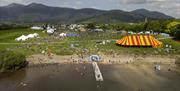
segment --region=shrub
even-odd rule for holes
[[[26,66],[26,64],[27,64],[25,55],[18,53],[17,53],[10,51],[1,51],[0,54],[0,72],[13,71],[14,71]]]
[[[174,34],[174,36],[176,39],[180,39],[180,29],[178,30],[176,30]]]

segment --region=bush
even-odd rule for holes
[[[14,71],[26,66],[26,64],[27,64],[25,55],[18,53],[17,53],[10,51],[1,51],[0,54],[0,73],[3,72],[10,71]]]
[[[176,39],[180,39],[180,30],[176,30],[174,34],[174,36]]]

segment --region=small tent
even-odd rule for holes
[[[15,39],[17,41],[26,41],[26,40],[34,38],[38,38],[39,34],[35,33],[34,34],[30,34],[26,36],[24,35],[21,36]]]
[[[53,34],[55,30],[53,29],[48,29],[47,32],[49,34]]]
[[[25,35],[23,35],[15,39],[17,41],[25,41],[27,39]]]
[[[43,28],[42,27],[34,26],[30,28],[33,30],[43,30]]]
[[[68,37],[67,36],[67,34],[65,33],[61,33],[58,35],[62,38]]]
[[[126,36],[121,39],[116,41],[116,44],[123,46],[140,46],[138,47],[142,46],[146,46],[149,47],[147,46],[154,47],[154,48],[161,47],[162,46],[162,42],[159,41],[154,38],[153,36],[149,35],[132,35],[130,36]]]

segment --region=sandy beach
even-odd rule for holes
[[[98,56],[102,57],[101,58],[101,61],[98,63],[107,64],[130,64],[135,63],[152,64],[156,63],[161,64],[175,64],[175,59],[176,61],[175,57],[170,56],[154,55],[146,55],[148,56],[138,55],[140,56],[132,55],[128,54],[128,55],[123,54],[119,55],[106,55],[102,54]],[[72,55],[62,56],[54,55],[50,58],[49,59],[48,55],[38,54],[30,56],[27,59],[27,60],[29,63],[29,65],[40,64],[46,64],[63,63],[88,63],[89,61],[89,55],[86,55],[82,57],[80,57],[77,55]]]
[[[162,69],[162,68],[171,71],[175,71],[179,72],[179,71],[176,64],[175,63],[176,60],[175,57],[164,56],[156,55],[145,56],[139,55],[141,56],[125,55],[106,55],[102,54],[99,56],[103,59],[97,64],[110,65],[112,64],[117,65],[129,65],[130,68],[132,66],[134,68],[133,66],[137,67],[138,66],[142,66],[146,68],[146,66],[152,66],[151,69],[154,69],[155,65],[157,64],[161,66],[161,71]],[[90,64],[89,57],[88,55],[81,57],[80,57],[77,55],[63,56],[53,55],[52,58],[50,58],[46,55],[39,54],[33,55],[27,58],[28,63],[29,61],[28,67],[42,65],[47,64],[45,65],[56,64],[86,64]]]

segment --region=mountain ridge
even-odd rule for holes
[[[53,22],[68,23],[85,22],[83,23],[90,22],[108,23],[127,22],[135,22],[144,21],[145,18],[156,20],[161,19],[174,19],[174,17],[172,17],[163,13],[155,11],[151,11],[144,9],[139,9],[132,11],[129,12],[121,10],[115,9],[117,10],[102,10],[90,8],[75,9],[71,8],[61,7],[55,7],[49,6],[39,3],[33,3],[26,5],[19,4],[15,3],[13,3],[6,6],[1,6],[0,9],[0,22],[5,21],[25,22]]]

